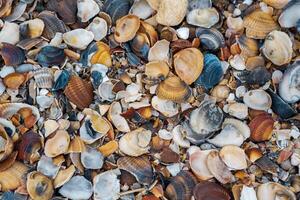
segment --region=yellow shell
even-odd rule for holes
[[[279,25],[277,23],[270,14],[260,10],[256,10],[248,15],[244,18],[244,25],[246,29],[246,36],[251,38],[258,39],[264,39],[271,31],[279,29]]]
[[[117,20],[116,25],[116,27],[114,35],[115,40],[120,43],[129,41],[133,39],[139,29],[140,25],[140,20],[137,16],[133,15],[127,15]]]
[[[174,64],[175,70],[177,74],[181,79],[182,80],[189,85],[193,83],[199,76],[201,73],[203,69],[203,59],[204,59],[202,54],[201,51],[195,48],[187,48],[180,51],[174,55]]]
[[[69,181],[74,174],[76,170],[74,166],[75,165],[72,165],[68,167],[68,168],[60,170],[55,178],[53,183],[55,188],[57,188],[61,186],[68,181]]]
[[[191,95],[191,91],[188,85],[181,80],[181,79],[176,76],[171,76],[159,84],[156,90],[156,94],[159,98],[167,100],[169,100],[180,103],[183,102],[187,101],[190,97]]]
[[[83,141],[79,136],[74,136],[76,137],[72,139],[69,146],[68,152],[71,153],[80,153],[84,151],[85,151],[85,145]]]
[[[114,141],[111,141],[99,147],[98,149],[103,155],[107,157],[108,156],[112,154],[113,153],[118,150],[118,146],[119,146],[117,141],[113,140]]]
[[[281,9],[287,5],[289,1],[290,0],[263,0],[263,2],[277,9]]]
[[[106,44],[102,42],[97,42],[97,45],[98,49],[96,53],[92,56],[91,61],[90,59],[91,64],[102,64],[108,67],[111,67],[112,65],[112,61],[110,53],[110,47]]]

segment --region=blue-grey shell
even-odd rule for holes
[[[238,78],[242,81],[247,83],[248,84],[254,84],[263,85],[270,80],[271,80],[271,76],[272,76],[270,72],[265,68],[267,67],[258,67],[250,71],[245,70],[237,74]]]
[[[128,14],[132,4],[132,1],[130,0],[106,0],[104,4],[104,12],[108,13],[110,16],[114,24],[120,18]]]
[[[63,63],[65,59],[65,57],[64,50],[54,46],[46,46],[44,47],[43,47],[39,53],[38,52],[37,59],[38,63],[44,67],[47,67],[55,65],[59,65]]]
[[[206,54],[204,57],[204,68],[202,72],[198,78],[195,82],[195,84],[203,87],[206,89],[210,89],[212,88],[219,83],[222,78],[224,74],[224,73],[221,62],[220,61],[215,55],[211,54]]]
[[[201,48],[202,46],[204,50],[215,51],[225,46],[225,39],[221,32],[214,28],[206,29],[208,28],[197,28],[196,31],[196,35],[201,41]]]
[[[89,55],[97,51],[98,49],[97,44],[96,42],[92,42],[81,54],[79,62],[82,63],[83,66],[87,66],[88,65],[88,61]]]
[[[70,72],[66,71],[68,70],[63,70],[60,74],[56,80],[52,89],[54,90],[52,91],[58,91],[56,90],[64,89],[67,85],[70,78]]]
[[[191,11],[197,9],[211,8],[212,6],[212,1],[210,0],[189,0],[188,3],[188,10]]]
[[[141,44],[140,45],[140,41],[139,41],[137,36],[135,36],[134,39],[129,42],[131,48],[134,53],[138,56],[145,60],[148,58],[148,55],[150,48],[149,44],[148,44],[145,42]]]

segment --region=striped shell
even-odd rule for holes
[[[36,116],[36,120],[38,120],[40,118],[40,114],[38,109],[35,107],[28,104],[22,103],[5,103],[0,105],[0,117],[6,118],[6,119],[11,117],[11,116],[15,114],[22,108],[29,108],[31,109],[33,114]]]
[[[43,20],[45,27],[43,32],[43,36],[44,36],[49,39],[55,38],[54,37],[57,32],[64,33],[66,32],[66,27],[63,21],[58,18],[55,13],[56,12],[53,12],[45,10],[46,11],[42,11],[38,16],[39,19]]]
[[[77,76],[71,76],[71,77],[67,86],[64,91],[65,94],[70,101],[76,105],[79,109],[83,109],[89,107],[93,99],[93,90],[92,85],[88,82],[84,80]]]
[[[117,20],[126,15],[127,15],[130,9],[131,5],[131,1],[129,0],[106,0],[104,4],[104,12],[109,14],[114,24]]]
[[[197,28],[196,31],[196,36],[200,38],[201,42],[201,47],[202,47],[206,50],[215,51],[219,49],[220,48],[225,46],[225,41],[224,37],[221,32],[214,28],[209,29],[203,28]]]
[[[12,66],[16,66],[22,64],[25,60],[25,54],[23,50],[19,47],[8,43],[2,43],[0,53],[4,61],[5,65]]]
[[[35,71],[34,72],[34,78],[37,85],[37,87],[42,88],[52,88],[53,80],[53,75],[51,69],[47,68],[41,68]]]
[[[250,121],[249,126],[251,132],[251,136],[250,137],[252,141],[259,142],[266,141],[270,139],[271,138],[274,124],[274,119],[273,121],[272,117],[265,113],[264,113],[255,117],[255,118]]]

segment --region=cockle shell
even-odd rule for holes
[[[133,39],[135,36],[140,26],[140,20],[137,16],[133,15],[127,15],[117,20],[116,25],[116,29],[114,35],[115,40],[120,43],[125,42],[126,42]]]
[[[199,180],[206,180],[210,179],[214,177],[209,170],[206,163],[207,158],[209,154],[212,150],[198,150],[196,151],[190,155],[189,159],[189,163],[192,171],[196,176]]]
[[[205,48],[203,49],[205,50],[216,51],[222,47],[226,46],[225,45],[225,39],[222,33],[216,29],[214,28],[206,29],[208,28],[197,28],[195,33],[198,38],[200,38],[201,42],[201,47]]]
[[[263,90],[261,89],[257,89],[255,90],[251,90],[246,93],[243,98],[244,103],[250,108],[254,109],[255,110],[265,110],[265,111],[271,108],[272,102],[272,100],[269,94]]]
[[[80,18],[81,22],[86,22],[88,21],[100,12],[100,9],[97,3],[93,0],[77,0],[77,7],[78,11],[77,12],[77,16]]]
[[[130,10],[129,9],[129,13],[137,16],[141,19],[146,19],[150,17],[154,11],[152,7],[148,4],[147,0],[135,0]]]
[[[28,169],[24,164],[18,161],[16,161],[12,166],[4,171],[0,172],[0,181],[1,191],[4,191],[13,190],[19,187],[22,183],[22,177],[27,173]]]
[[[12,66],[16,66],[24,62],[25,60],[25,54],[23,50],[17,46],[7,43],[1,43],[1,47],[0,54],[2,57],[4,61],[5,65]]]
[[[48,88],[46,89],[52,88],[53,80],[54,79],[53,74],[51,70],[52,69],[46,68],[42,68],[38,69],[33,72],[35,81],[37,85],[37,87],[42,88]]]
[[[70,140],[70,138],[69,133],[63,130],[60,130],[55,133],[54,137],[48,139],[45,144],[45,155],[49,157],[55,157],[59,155],[67,152],[69,146]]]
[[[195,200],[204,200],[206,199],[211,200],[215,199],[216,200],[230,200],[231,198],[230,194],[225,188],[218,184],[213,182],[212,182],[205,181],[198,183],[193,190],[193,193]]]
[[[0,32],[0,41],[1,43],[4,42],[11,44],[13,44],[13,45],[19,42],[20,38],[20,36],[19,25],[15,23],[5,22],[3,27],[2,28]]]
[[[54,192],[52,181],[46,176],[37,171],[33,171],[28,174],[27,177],[26,187],[29,194],[32,199],[40,200],[49,199],[51,198]]]
[[[24,82],[26,78],[23,74],[17,73],[12,73],[4,77],[3,82],[6,87],[10,89],[19,89],[19,88]]]
[[[26,36],[30,38],[34,38],[39,37],[42,35],[45,25],[42,19],[37,18],[35,19],[23,22],[24,23],[20,24],[20,29],[24,28],[26,31]]]
[[[151,99],[151,104],[154,109],[160,112],[165,116],[168,117],[172,117],[179,113],[179,108],[177,104],[175,102],[168,100],[160,99],[159,97],[155,96]]]
[[[94,34],[94,39],[95,41],[99,41],[103,39],[107,34],[108,28],[107,22],[103,19],[99,17],[95,17],[93,20],[86,29]]]
[[[219,19],[219,15],[218,11],[214,8],[205,8],[203,9],[195,9],[191,11],[187,14],[187,23],[193,25],[202,27],[206,28],[210,28],[217,23],[218,23]]]
[[[63,196],[67,198],[76,200],[83,199],[89,199],[92,195],[93,192],[92,183],[89,181],[83,176],[82,176],[76,175],[78,176],[74,176],[66,183],[59,189],[59,193]]]
[[[91,43],[94,38],[94,36],[93,32],[85,30],[86,29],[77,29],[70,31],[63,34],[63,39],[66,44],[72,46],[70,47],[76,48],[82,50],[86,49],[89,44],[90,43]]]
[[[291,40],[288,35],[284,32],[278,31],[272,31],[272,32],[268,34],[265,40],[264,44],[262,48],[262,51],[267,58],[273,63],[280,66],[288,63],[291,61],[293,52],[293,45]]]
[[[47,6],[48,9],[56,12],[65,24],[72,24],[76,22],[77,5],[77,1],[59,0],[55,0],[53,1],[48,1]]]
[[[271,138],[274,124],[274,119],[273,121],[272,117],[265,113],[261,113],[263,114],[258,115],[250,121],[249,125],[251,133],[251,134],[250,138],[254,141],[258,142],[265,141],[269,140]]]
[[[268,183],[261,184],[257,189],[257,196],[258,200],[272,200],[280,198],[283,199],[296,200],[296,196],[295,195],[291,190],[284,186],[278,183],[272,182],[266,182]]]
[[[298,1],[290,1],[290,2],[286,7],[279,17],[278,21],[281,27],[285,28],[289,28],[296,27],[299,22],[300,17],[300,13],[298,12],[300,7],[300,2]],[[283,1],[288,1],[286,0],[280,0]]]
[[[226,145],[220,150],[219,154],[224,163],[231,169],[236,170],[241,170],[247,168],[247,166],[246,155],[243,149],[234,145]]]
[[[288,3],[290,0],[263,0],[263,2],[277,9],[281,9],[285,7]]]
[[[120,182],[115,171],[111,170],[110,170],[97,175],[93,179],[94,187],[93,185],[94,195],[94,199],[97,200],[115,200],[119,199],[120,187]]]
[[[182,80],[189,85],[193,83],[199,76],[202,72],[204,63],[203,62],[204,59],[202,54],[201,51],[195,48],[187,48],[180,51],[174,55],[174,64],[175,70],[177,74],[180,78]]]

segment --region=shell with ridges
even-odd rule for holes
[[[129,0],[106,0],[103,7],[105,12],[109,14],[114,24],[117,20],[124,16],[128,14],[129,11],[131,6],[131,1]]]
[[[56,33],[58,32],[61,33],[65,33],[66,31],[66,27],[64,23],[56,16],[55,12],[47,11],[46,10],[39,13],[38,18],[44,21],[45,27],[43,33],[43,34],[46,38],[50,39],[54,38]]]
[[[259,53],[259,48],[257,40],[247,37],[244,33],[243,35],[237,38],[237,42],[241,51],[241,55],[247,58],[249,57],[253,57],[258,55]]]
[[[226,46],[225,45],[225,39],[222,33],[216,29],[214,28],[207,29],[205,28],[197,28],[195,33],[198,38],[200,38],[201,42],[201,46],[206,50],[212,51],[216,51],[222,47]]]
[[[65,24],[72,24],[76,22],[77,5],[77,1],[61,0],[55,0],[51,1],[48,1],[47,6],[48,10],[55,11],[59,16]]]
[[[5,103],[0,105],[0,117],[6,118],[6,119],[11,117],[13,115],[17,113],[20,109],[25,108],[29,108],[35,116],[37,121],[40,117],[40,114],[38,109],[34,106],[28,105],[30,104],[20,103]]]
[[[273,121],[272,117],[265,113],[261,113],[263,114],[258,115],[250,121],[249,125],[251,133],[251,137],[250,135],[251,140],[255,141],[256,142],[266,141],[270,139],[271,138],[274,124],[274,119]]]
[[[63,63],[65,59],[65,54],[63,49],[57,47],[51,46],[44,46],[46,47],[42,47],[42,48],[39,53],[38,52],[37,59],[38,63],[44,67],[48,67],[54,65],[59,65]]]
[[[12,66],[16,66],[22,64],[25,60],[25,54],[23,50],[20,47],[7,43],[4,42],[0,44],[1,48],[0,53],[4,61],[5,65]]]
[[[281,9],[285,7],[288,3],[290,0],[263,0],[263,2],[277,9]]]
[[[35,81],[37,85],[37,87],[42,88],[48,88],[46,89],[52,88],[53,80],[53,74],[51,70],[52,69],[46,68],[41,68],[39,69],[38,69],[33,72]]]

